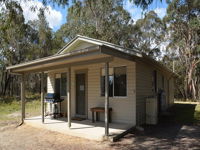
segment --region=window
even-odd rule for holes
[[[114,68],[109,68],[109,95],[110,97],[117,96],[127,96],[127,86],[126,71],[126,67],[116,67]],[[105,96],[105,69],[102,69],[101,74],[101,96]]]
[[[125,90],[127,90],[126,87],[127,86],[126,79],[126,67],[116,67],[118,68],[114,68],[114,95],[117,96],[126,96],[127,91]]]
[[[67,94],[67,90],[66,92],[67,88],[66,90],[67,84],[67,77],[66,73],[62,73],[60,74],[56,74],[55,81],[55,93],[57,93],[61,96],[66,96]]]

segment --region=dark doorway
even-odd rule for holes
[[[84,73],[77,73],[76,76],[76,115],[82,117],[80,116],[85,117],[86,115],[86,74]]]

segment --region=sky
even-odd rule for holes
[[[47,7],[48,8],[45,12],[46,17],[50,27],[54,30],[52,31],[56,31],[60,28],[62,24],[66,23],[67,11],[67,10],[69,6],[63,7],[56,6],[58,5],[53,6],[53,4],[48,4]],[[34,12],[29,9],[33,6],[37,6],[39,8],[43,7],[41,0],[31,0],[24,2],[25,1],[16,0],[19,1],[24,12],[25,21],[38,19],[38,17],[37,15],[39,11],[37,10]],[[124,9],[126,9],[130,14],[133,20],[136,21],[141,18],[142,18],[142,12],[143,12],[141,8],[135,6],[128,1],[130,0],[125,0],[124,5]],[[154,0],[153,4],[150,5],[148,9],[148,11],[150,10],[154,10],[158,15],[161,18],[163,18],[166,13],[167,4],[166,4],[165,0],[161,0],[163,1],[161,3],[160,0]]]

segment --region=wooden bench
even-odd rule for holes
[[[105,108],[103,107],[95,107],[90,109],[92,113],[92,120],[93,124],[95,122],[94,115],[95,111],[96,113],[96,121],[99,121],[100,115],[99,114],[100,112],[104,112],[105,114]],[[109,119],[108,117],[110,124],[112,121],[112,108],[109,108],[108,115],[109,115]]]

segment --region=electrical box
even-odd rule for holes
[[[146,101],[146,124],[150,124],[154,125],[157,124],[158,120],[158,108],[157,97],[153,97],[151,98],[147,98]]]

